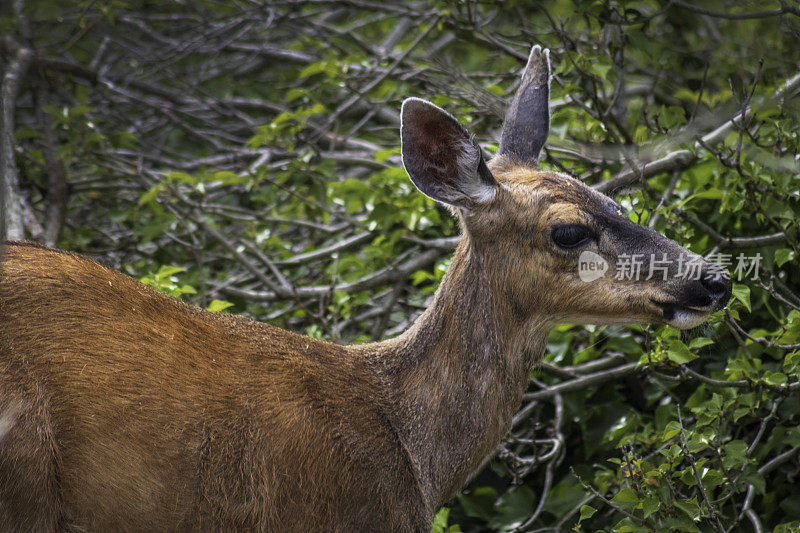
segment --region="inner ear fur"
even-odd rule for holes
[[[467,209],[491,200],[494,196],[498,185],[485,163],[479,145],[460,122],[448,113],[430,102],[416,98],[409,98],[403,102],[401,113],[401,148],[403,164],[415,186],[422,192],[435,200],[449,205]]]

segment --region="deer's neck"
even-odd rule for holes
[[[502,295],[493,293],[483,259],[465,236],[431,305],[408,331],[392,342],[384,367],[393,395],[393,404],[399,408],[394,422],[401,439],[415,465],[425,497],[434,510],[445,503],[466,481],[507,432],[513,413],[518,409],[533,364],[541,357],[549,327],[535,319],[515,317],[509,306],[504,306]]]

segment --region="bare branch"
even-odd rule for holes
[[[16,102],[22,79],[26,73],[33,57],[32,50],[20,46],[5,73],[0,90],[0,111],[2,119],[0,126],[0,218],[3,218],[3,227],[5,234],[0,237],[12,240],[20,240],[24,239],[25,229],[23,215],[23,200],[19,188],[18,172],[15,160],[15,114]]]
[[[714,11],[686,2],[679,0],[671,0],[671,4],[675,5],[696,13],[713,17],[734,20],[740,20],[764,18],[789,14],[800,15],[800,9],[789,6],[782,2],[781,8],[770,11],[766,11],[745,13],[729,13]]]
[[[50,119],[45,115],[44,108],[46,100],[46,94],[41,82],[36,91],[36,114],[43,141],[43,153],[48,180],[47,193],[47,203],[43,237],[45,245],[56,246],[64,224],[68,199],[68,192],[64,166],[57,153],[57,143]]]

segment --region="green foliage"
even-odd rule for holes
[[[187,284],[180,284],[176,274],[185,272],[185,268],[174,266],[161,266],[156,273],[149,274],[139,278],[140,282],[153,288],[165,294],[178,298],[187,294],[197,294],[195,288]]]
[[[432,528],[432,533],[460,533],[462,529],[457,525],[448,525],[449,509],[444,507],[436,514]]]
[[[542,165],[599,185],[634,166],[672,155],[679,163],[627,184],[616,196],[632,220],[648,225],[699,254],[729,253],[727,268],[737,279],[728,309],[687,334],[665,326],[606,327],[559,325],[550,336],[544,365],[533,373],[529,399],[496,458],[436,516],[433,531],[697,531],[800,531],[800,500],[796,488],[800,442],[800,271],[798,266],[800,205],[798,98],[792,92],[773,97],[800,66],[800,17],[794,2],[669,2],[665,0],[370,3],[358,2],[225,3],[79,2],[40,0],[28,3],[23,17],[1,10],[0,31],[34,48],[40,61],[20,91],[16,135],[22,194],[35,220],[48,221],[52,156],[64,167],[70,196],[58,246],[90,255],[167,294],[215,311],[243,313],[314,337],[357,343],[391,336],[406,328],[426,305],[445,273],[458,229],[453,217],[413,188],[399,158],[398,109],[404,96],[423,96],[444,107],[468,125],[488,151],[496,150],[496,134],[531,42],[550,47],[555,70],[551,134]],[[744,125],[711,145],[697,140],[749,106]],[[736,276],[740,256],[761,256],[759,275]],[[46,131],[55,135],[55,147],[47,147]],[[3,62],[12,56],[3,43]],[[33,224],[28,236],[41,238]]]

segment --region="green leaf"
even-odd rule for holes
[[[742,284],[734,284],[733,289],[733,297],[744,305],[748,312],[751,312],[750,295],[750,287]]]
[[[696,500],[693,498],[691,499],[676,499],[674,502],[675,507],[679,509],[685,513],[688,517],[694,520],[698,518],[703,514]]]
[[[319,73],[326,72],[327,66],[327,62],[316,62],[308,65],[299,73],[298,78],[300,79],[307,78]]]
[[[590,72],[596,75],[601,79],[606,79],[610,70],[614,67],[605,57],[604,58],[600,58],[596,61],[592,61],[589,68]]]
[[[640,500],[636,492],[631,488],[626,487],[617,492],[611,501],[616,505],[628,511],[633,510],[638,504]]]
[[[488,521],[494,513],[494,508],[498,495],[495,489],[491,487],[478,487],[470,491],[465,491],[458,494],[457,498],[461,507],[469,517],[481,518]]]
[[[178,290],[181,294],[196,294],[197,290],[192,286],[187,284],[183,284]]]
[[[544,506],[544,510],[556,516],[560,517],[572,509],[585,498],[585,494],[583,490],[571,476],[564,479],[550,491]]]
[[[694,524],[694,519],[681,515],[663,518],[661,524],[663,527],[663,531],[675,532],[698,533],[702,533],[700,529]]]
[[[786,248],[782,248],[775,251],[774,258],[776,263],[779,267],[790,261],[794,260],[795,256],[795,251],[791,249]]]
[[[579,523],[585,519],[591,518],[596,512],[596,509],[588,505],[583,505],[580,509]]]
[[[505,92],[503,88],[495,84],[486,87],[486,91],[487,90],[492,93],[499,96],[504,96]]]
[[[193,184],[198,182],[198,178],[189,174],[185,172],[179,171],[174,171],[165,175],[165,180],[172,183],[185,184]]]
[[[658,118],[658,123],[662,128],[671,129],[680,126],[686,122],[684,109],[682,107],[674,106],[661,106]]]
[[[221,300],[214,299],[207,307],[206,310],[212,312],[220,312],[224,310],[233,306],[234,304],[230,302]]]
[[[799,342],[800,338],[800,312],[793,309],[788,315],[785,324],[786,331],[778,340],[779,343],[787,344]]]
[[[766,482],[763,476],[757,470],[753,469],[752,471],[746,473],[743,477],[744,481],[745,481],[753,486],[759,494],[765,494],[766,486]]]
[[[727,470],[728,469],[742,466],[747,460],[747,444],[741,440],[733,440],[723,446],[723,464]]]
[[[704,485],[708,488],[713,489],[721,485],[725,480],[724,476],[719,470],[708,469],[702,475],[701,479]]]
[[[233,172],[229,171],[219,171],[214,173],[214,179],[220,181],[224,185],[233,185],[246,183],[248,179],[245,175],[241,176]]]
[[[143,206],[145,204],[153,202],[157,198],[158,194],[162,189],[164,185],[163,183],[157,183],[140,196],[138,203],[139,206]]]
[[[304,97],[308,94],[308,91],[304,89],[294,88],[290,89],[285,93],[284,98],[286,102],[291,102],[299,98]]]
[[[688,451],[693,454],[700,452],[708,448],[709,444],[706,440],[699,436],[696,435],[688,440]]]
[[[181,273],[186,271],[186,269],[182,267],[170,265],[165,265],[160,267],[159,271],[157,273],[157,278],[162,279],[171,276],[175,274]]]
[[[662,436],[663,442],[665,442],[673,438],[678,435],[681,431],[681,427],[677,421],[671,421],[667,423],[667,424]]]
[[[692,353],[684,343],[678,339],[674,339],[669,342],[669,347],[667,353],[669,359],[678,364],[686,364],[698,358],[696,354]]]
[[[384,162],[394,155],[400,152],[398,149],[388,149],[386,150],[377,150],[374,155],[374,159],[378,162]]]
[[[786,434],[785,441],[791,446],[795,448],[800,447],[800,426],[795,426],[787,430]]]
[[[660,507],[660,501],[656,498],[652,496],[648,496],[641,501],[642,505],[643,517],[647,518],[657,511]]]
[[[707,199],[713,199],[718,200],[723,197],[723,193],[717,188],[713,187],[697,193],[693,195],[694,198]]]
[[[788,382],[788,378],[785,374],[781,373],[765,371],[764,377],[764,381],[769,384],[775,386],[780,386],[784,385]]]
[[[448,523],[448,518],[450,510],[446,507],[439,510],[435,516],[432,529],[432,533],[445,533]]]
[[[528,487],[524,485],[515,488],[503,495],[498,502],[496,508],[497,514],[488,522],[489,528],[500,529],[512,529],[522,524],[531,514],[535,507],[535,497],[533,491]]]
[[[613,531],[616,533],[652,533],[652,529],[648,527],[638,524],[628,517],[626,517],[615,525],[614,526]]]
[[[698,337],[691,340],[688,346],[692,350],[700,348],[709,345],[714,344],[714,341],[708,338],[704,337]]]

